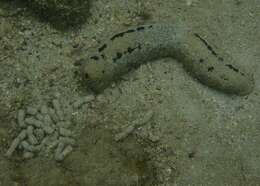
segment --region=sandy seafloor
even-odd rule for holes
[[[42,22],[21,6],[11,3],[0,3],[0,141],[0,186],[6,186],[149,186],[155,185],[168,186],[202,185],[249,186],[260,186],[260,56],[260,0],[192,0],[190,5],[186,0],[149,0],[145,1],[131,0],[97,0],[92,2],[90,10],[91,14],[86,22],[80,29],[64,32],[55,29],[46,22]],[[227,95],[206,87],[194,79],[183,69],[181,64],[173,59],[163,59],[142,66],[137,70],[131,73],[96,97],[92,103],[80,110],[77,123],[81,128],[77,134],[77,143],[72,153],[62,162],[58,163],[50,157],[38,156],[28,160],[23,159],[18,149],[8,160],[4,155],[10,144],[20,131],[16,119],[17,109],[49,103],[54,98],[71,101],[75,98],[91,94],[79,80],[76,72],[78,67],[74,65],[75,61],[85,55],[89,48],[95,48],[102,40],[118,30],[134,25],[159,22],[172,23],[182,21],[191,26],[216,47],[223,48],[240,64],[245,66],[254,74],[255,84],[254,90],[250,95],[243,97]],[[145,125],[137,129],[129,136],[120,142],[115,142],[114,137],[120,129],[149,111],[155,112],[153,118]]]

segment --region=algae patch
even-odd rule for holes
[[[82,23],[86,20],[88,12],[89,6],[89,1],[87,0],[26,0],[27,5],[31,8],[33,12],[34,12],[43,20],[47,20],[51,22],[55,27],[65,28],[68,26],[73,26]]]

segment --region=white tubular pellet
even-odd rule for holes
[[[62,126],[59,130],[60,135],[63,136],[68,137],[73,135],[72,131],[65,128],[62,128]]]
[[[7,151],[5,155],[8,157],[11,157],[13,153],[18,146],[20,142],[21,141],[17,138],[15,138]]]
[[[21,109],[18,111],[17,118],[18,125],[22,128],[25,128],[26,126],[24,121],[25,117],[25,111]]]
[[[47,137],[45,137],[42,141],[40,145],[43,147],[44,146],[48,144],[50,138],[49,137],[48,135]]]
[[[127,127],[123,129],[123,131],[115,135],[114,139],[116,140],[114,141],[120,141],[124,139],[125,138],[134,131],[135,127],[134,125],[129,125],[131,126],[127,126]]]
[[[21,146],[22,146],[24,150],[31,152],[39,152],[41,149],[41,145],[34,146],[29,144],[28,142],[24,140],[24,141],[21,142]]]
[[[26,159],[30,159],[34,157],[34,153],[30,152],[24,152],[23,154],[23,158]]]
[[[71,122],[69,121],[60,121],[62,122],[58,122],[57,125],[59,127],[65,128],[69,128],[71,126]]]
[[[55,140],[49,144],[48,147],[50,149],[52,149],[58,146],[59,142],[59,140]]]
[[[21,144],[24,150],[28,151],[33,152],[33,146],[31,145],[26,141],[22,141]]]
[[[57,115],[60,120],[63,120],[64,119],[64,115],[60,104],[58,100],[57,99],[53,100],[52,104],[53,102],[53,106]]]
[[[47,125],[52,125],[53,123],[51,117],[49,115],[45,115],[43,120],[46,126]]]
[[[75,140],[73,138],[65,137],[61,137],[60,136],[59,141],[67,145],[74,145],[75,144]]]
[[[151,120],[153,116],[154,112],[150,110],[151,111],[149,111],[146,113],[145,114],[142,118],[141,116],[141,119],[138,119],[133,122],[133,126],[134,125],[137,127],[141,126],[145,124]]]
[[[56,113],[55,114],[55,110],[51,108],[48,108],[48,112],[51,118],[54,122],[58,122],[59,120],[59,119]]]
[[[73,103],[73,107],[76,109],[81,107],[82,105],[90,102],[94,100],[95,99],[94,95],[90,95],[83,97],[79,98]]]
[[[20,141],[26,138],[27,134],[27,131],[25,129],[21,131],[17,137]]]
[[[25,123],[29,124],[27,125],[32,125],[38,128],[40,128],[43,124],[41,121],[36,119],[32,117],[28,118],[26,118],[25,121]]]
[[[26,113],[30,115],[36,115],[38,111],[39,110],[33,107],[27,107]]]
[[[55,155],[55,160],[58,161],[63,161],[66,157],[67,156],[73,151],[73,147],[69,145],[70,146],[67,146],[59,155],[58,153],[56,157]]]
[[[44,121],[44,115],[40,113],[36,114],[35,118],[36,116],[36,120],[37,119],[41,121]]]
[[[61,154],[64,149],[65,145],[64,143],[60,142],[59,143],[56,149],[55,154],[55,158],[56,160],[59,156],[60,157]]]
[[[63,108],[64,112],[64,116],[66,119],[67,120],[71,120],[72,115],[73,111],[72,105],[67,102],[67,103],[64,104],[64,110]]]
[[[48,125],[43,125],[42,128],[47,134],[52,134],[53,133],[55,129]]]
[[[33,131],[33,126],[28,126],[27,129],[28,140],[30,143],[30,144],[34,145],[38,144],[38,141],[36,137],[34,136]]]
[[[44,130],[39,128],[40,129],[35,129],[34,132],[35,137],[40,141],[44,138]]]
[[[48,114],[48,107],[46,105],[42,105],[40,109],[41,114],[46,115]]]

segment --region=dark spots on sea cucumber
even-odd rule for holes
[[[99,57],[97,56],[91,56],[90,59],[97,60],[99,60]]]
[[[101,46],[98,50],[100,52],[102,52],[107,46],[107,44],[105,44]]]
[[[128,53],[132,53],[133,50],[134,52],[134,48],[128,47],[127,50]]]
[[[123,56],[123,54],[119,52],[118,53],[117,51],[116,56],[117,57],[113,58],[113,62],[115,62]]]
[[[200,58],[202,59],[199,59],[199,62],[202,63],[204,62],[204,59]]]
[[[140,43],[139,42],[138,46],[133,48],[129,47],[128,47],[126,51],[122,53],[118,52],[117,51],[116,56],[117,57],[113,58],[113,61],[114,63],[118,61],[116,60],[119,60],[123,55],[124,54],[128,54],[126,53],[130,54],[136,50],[139,49],[140,50],[142,48]]]
[[[116,56],[119,60],[122,56],[122,53],[118,52],[117,53],[116,55],[118,56]]]
[[[137,27],[136,31],[137,29],[137,31],[144,30],[146,28],[142,26],[143,27]]]
[[[103,54],[101,54],[102,59],[105,59],[105,55]]]
[[[196,154],[196,153],[197,152],[193,151],[189,153],[188,156],[190,159],[194,158]]]
[[[103,69],[102,71],[103,75],[105,72]]]
[[[147,28],[152,28],[154,26],[152,25],[151,25]]]
[[[210,46],[206,40],[202,38],[199,34],[195,33],[194,32],[195,37],[197,37],[208,49],[214,56],[218,57],[218,54],[212,49],[214,48]]]
[[[208,67],[208,72],[213,72],[214,71],[214,67],[210,66],[212,67]]]
[[[224,60],[224,58],[220,57],[218,57],[218,60],[223,62]]]
[[[236,72],[239,72],[239,70],[232,65],[230,64],[226,64],[227,67]]]
[[[85,79],[88,79],[89,78],[89,74],[87,73],[85,73]]]
[[[131,30],[127,30],[127,31],[116,34],[112,37],[111,37],[110,41],[111,39],[112,41],[119,37],[123,37],[125,34],[135,32],[135,30],[133,29],[129,29]]]

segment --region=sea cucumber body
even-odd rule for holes
[[[122,75],[132,70],[137,68],[143,63],[166,57],[172,57],[183,63],[184,68],[194,77],[204,84],[215,89],[228,93],[240,95],[244,95],[248,94],[252,91],[254,84],[253,78],[251,74],[247,73],[243,67],[237,65],[229,55],[222,51],[216,51],[198,34],[193,32],[186,27],[180,24],[149,24],[130,28],[127,30],[117,33],[109,38],[94,52],[81,61],[82,67],[82,73],[89,87],[96,92],[100,92],[108,86],[114,81],[118,80]]]

